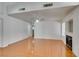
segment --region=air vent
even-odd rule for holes
[[[21,8],[18,10],[23,11],[25,10],[25,8]]]
[[[43,7],[49,7],[53,6],[53,3],[47,3],[49,4],[44,4]]]

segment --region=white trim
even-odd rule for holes
[[[7,46],[20,41],[24,40],[32,36],[26,36],[26,37],[18,40],[7,43],[3,43],[2,47],[1,45],[0,48],[8,47]]]
[[[61,40],[63,38],[57,37],[33,37],[36,39],[54,39]]]

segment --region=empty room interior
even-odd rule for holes
[[[0,2],[0,57],[79,57],[79,2]]]

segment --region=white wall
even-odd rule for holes
[[[0,48],[2,44],[2,19],[0,17]]]
[[[63,22],[67,22],[69,20],[73,19],[73,33],[72,46],[73,48],[72,49],[75,55],[78,56],[79,56],[79,5],[78,7],[66,16],[63,20]],[[66,42],[66,39],[62,40],[65,42]]]
[[[29,32],[30,27],[29,29],[30,25],[24,21],[10,17],[5,17],[3,20],[3,47],[7,46],[9,44],[22,40],[30,36],[30,30]]]
[[[2,3],[0,3],[0,14],[2,14]]]
[[[73,29],[74,33],[73,37],[74,35],[73,40],[73,50],[76,55],[79,56],[79,6],[74,12],[74,18],[73,16],[74,20],[74,28]]]
[[[39,38],[52,39],[60,39],[61,35],[61,27],[60,22],[55,21],[51,21],[47,20],[49,21],[40,21],[40,22],[35,24],[35,38]]]
[[[30,24],[24,21],[20,20],[20,19],[12,18],[12,17],[8,16],[8,14],[7,14],[8,12],[7,12],[7,5],[5,3],[0,3],[0,16],[2,18],[2,21],[3,21],[3,33],[1,29],[2,29],[1,26],[2,24],[1,24],[1,20],[0,20],[0,36],[1,36],[0,38],[0,41],[2,41],[2,43],[0,42],[1,45],[0,47],[6,47],[7,45],[15,42],[17,42],[26,38],[29,37],[31,35],[31,32],[30,32]],[[3,36],[2,35],[3,34]],[[1,38],[1,37],[3,37]],[[3,39],[2,39],[3,38]]]

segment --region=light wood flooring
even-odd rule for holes
[[[31,36],[30,38],[17,42],[8,46],[4,48],[0,48],[0,56],[3,57],[1,56],[8,57],[74,57],[74,55],[70,49],[66,47],[62,40],[57,40],[51,39],[53,40],[49,39],[33,39]]]

